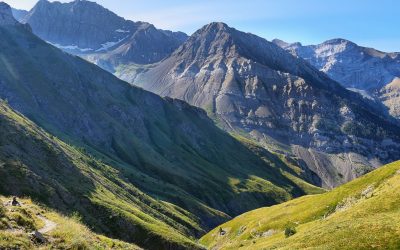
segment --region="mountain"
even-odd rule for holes
[[[363,47],[344,39],[333,39],[317,45],[312,45],[304,46],[300,43],[288,43],[275,39],[274,42],[294,55],[303,58],[315,67],[343,85],[345,87],[353,91],[359,92],[368,98],[383,102],[388,108],[391,114],[395,117],[400,118],[400,105],[398,101],[400,94],[399,88],[396,85],[400,78],[400,53],[388,53],[376,50],[377,49]]]
[[[24,10],[23,10],[12,8],[12,13],[14,17],[17,21],[21,21],[28,13],[28,11]]]
[[[210,249],[398,249],[400,245],[400,234],[398,227],[400,220],[400,212],[399,208],[400,200],[400,162],[394,162],[327,193],[318,195],[302,197],[279,205],[255,210],[244,214],[216,228],[203,237],[200,241]]]
[[[319,71],[302,59],[296,57],[274,44],[252,34],[240,32],[222,23],[210,23],[196,32],[168,58],[136,77],[135,84],[157,94],[181,99],[206,110],[210,116],[216,118],[220,126],[231,132],[243,134],[268,148],[296,160],[297,164],[317,174],[319,179],[308,180],[318,185],[330,188],[346,182],[379,166],[384,163],[398,159],[400,147],[399,141],[400,129],[399,125],[375,103],[343,88],[340,84],[332,80],[325,74]]]
[[[11,197],[0,197],[0,249],[39,249],[38,244],[31,240],[31,233],[38,230],[36,241],[43,239],[47,242],[40,243],[40,249],[44,248],[48,249],[106,249],[137,250],[142,249],[137,246],[112,239],[93,233],[90,229],[85,226],[79,221],[79,217],[75,216],[67,217],[53,211],[47,207],[35,203],[28,199],[22,199],[18,198],[17,200],[21,206],[10,206]]]
[[[0,2],[0,25],[13,25],[17,23],[17,22],[13,16],[12,15],[12,11],[10,7],[6,4],[2,2]]]
[[[169,55],[181,44],[186,40],[187,35],[181,32],[174,32],[156,29],[154,26],[148,23],[130,21],[118,16],[109,10],[94,2],[83,0],[76,0],[68,3],[52,2],[45,0],[40,0],[29,12],[23,19],[22,22],[27,23],[31,26],[34,33],[44,40],[68,52],[90,58],[95,62],[111,71],[115,65],[130,63],[147,64],[157,62]]]
[[[82,215],[82,220],[96,232],[136,244],[147,249],[196,249],[201,248],[194,240],[207,230],[243,212],[263,206],[279,203],[298,196],[323,191],[301,180],[301,169],[270,153],[249,143],[241,142],[216,127],[203,110],[196,108],[176,99],[163,98],[122,81],[111,74],[80,58],[66,53],[47,43],[32,33],[27,25],[13,21],[10,7],[2,3],[0,29],[0,97],[3,101],[0,111],[0,161],[0,193],[6,195],[29,196],[52,208],[65,213],[77,212]]]

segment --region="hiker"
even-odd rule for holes
[[[17,197],[13,197],[13,199],[11,203],[12,206],[21,206],[21,204],[17,201]]]

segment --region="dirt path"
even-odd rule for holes
[[[41,234],[45,234],[53,230],[57,227],[57,223],[54,222],[40,215],[38,215],[38,219],[39,217],[45,224],[46,225],[37,231],[41,233]]]

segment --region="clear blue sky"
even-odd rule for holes
[[[93,0],[127,19],[138,21],[145,21],[155,24],[158,28],[183,31],[190,34],[205,24],[214,21],[222,21],[240,30],[253,33],[268,39],[278,38],[290,42],[300,41],[304,44],[314,44],[333,38],[346,38],[364,46],[373,47],[385,51],[400,51],[400,0],[394,0],[278,0],[167,0]],[[4,0],[12,6],[25,9],[29,9],[35,4],[36,0]]]

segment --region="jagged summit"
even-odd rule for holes
[[[205,25],[199,30],[197,31],[200,33],[204,31],[210,31],[223,30],[227,30],[231,29],[226,23],[220,22],[212,22],[210,23]]]
[[[0,25],[14,25],[18,23],[18,22],[13,16],[11,7],[6,3],[4,2],[0,2]]]
[[[340,38],[332,38],[334,39],[330,39],[322,43],[325,44],[334,44],[345,43],[349,43],[354,44],[354,43],[346,39]]]

